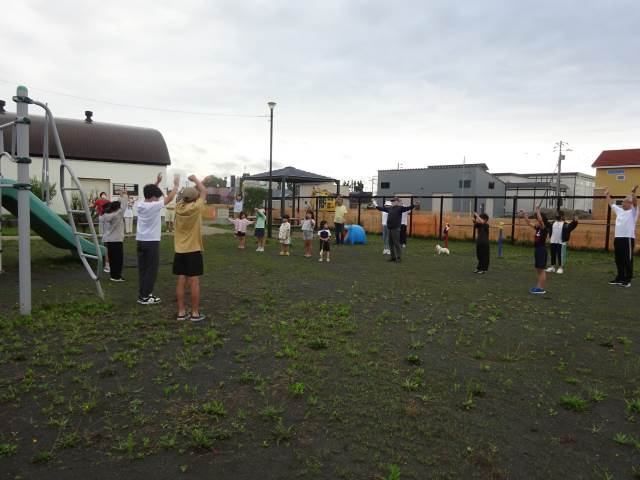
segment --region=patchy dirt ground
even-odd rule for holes
[[[33,242],[34,313],[29,319],[17,316],[16,243],[5,243],[5,273],[0,278],[0,478],[228,478],[239,479],[320,478],[343,479],[508,478],[638,478],[640,474],[640,366],[638,329],[639,287],[624,289],[606,284],[613,272],[612,254],[571,252],[566,274],[550,276],[546,297],[529,295],[534,279],[532,248],[507,246],[504,259],[493,258],[489,275],[474,275],[473,244],[451,243],[451,257],[433,255],[434,241],[411,240],[401,264],[389,264],[381,254],[380,237],[373,237],[371,245],[334,247],[330,265],[303,258],[299,241],[290,257],[278,257],[275,245],[264,254],[237,250],[232,235],[207,237],[202,308],[209,318],[201,324],[175,322],[170,238],[163,239],[161,268],[156,293],[164,299],[160,306],[136,305],[137,274],[133,266],[125,268],[126,284],[105,283],[107,303],[99,302],[78,264],[70,256],[41,242]],[[129,266],[134,264],[135,244],[125,243]]]

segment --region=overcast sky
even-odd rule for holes
[[[94,120],[155,127],[163,133],[175,166],[190,173],[227,175],[268,170],[269,123],[267,101],[276,101],[274,128],[274,162],[343,179],[370,179],[379,169],[453,163],[487,163],[492,171],[554,171],[553,143],[563,138],[573,149],[562,169],[592,173],[590,165],[602,149],[640,148],[640,2],[636,0],[461,0],[344,0],[303,1],[193,0],[167,1],[25,0],[12,2],[11,13],[3,18],[0,82],[0,98],[10,99],[17,82],[28,86],[33,97],[47,101],[57,116],[83,118],[83,110],[94,110]],[[193,115],[114,106],[100,101],[209,114]],[[88,98],[79,100],[59,93]]]

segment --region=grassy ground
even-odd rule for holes
[[[299,241],[292,257],[278,257],[275,245],[262,255],[250,250],[238,252],[231,234],[206,238],[206,273],[203,279],[203,310],[209,317],[203,324],[177,323],[174,316],[171,239],[163,238],[161,267],[156,292],[164,299],[161,306],[136,305],[136,268],[125,268],[126,284],[105,283],[107,303],[100,303],[75,260],[43,242],[32,242],[35,309],[31,318],[21,318],[16,314],[17,285],[15,243],[5,243],[5,273],[0,279],[0,478],[341,478],[346,479],[503,478],[638,478],[640,474],[640,371],[638,327],[639,288],[623,289],[605,284],[612,274],[612,255],[572,251],[566,275],[551,276],[546,297],[528,295],[534,279],[532,248],[507,246],[504,259],[493,258],[489,275],[476,276],[472,243],[451,243],[451,257],[433,255],[434,241],[411,240],[402,264],[385,263],[378,236],[371,245],[334,247],[331,265],[303,258]],[[131,258],[136,247],[128,240],[124,249]]]

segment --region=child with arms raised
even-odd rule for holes
[[[238,249],[245,249],[246,239],[246,232],[247,226],[253,224],[253,222],[247,219],[245,212],[240,212],[238,218],[229,218],[228,220],[235,225],[236,236],[238,237],[239,242]]]
[[[521,216],[525,221],[527,225],[535,230],[534,239],[534,244],[535,268],[537,272],[537,286],[530,289],[530,293],[535,294],[545,294],[546,273],[547,255],[546,242],[551,226],[545,214],[540,211],[539,205],[535,210],[536,216],[536,222],[532,223],[526,215],[523,209],[520,212]]]

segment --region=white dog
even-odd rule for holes
[[[437,244],[435,248],[435,249],[438,254],[439,255],[443,254],[448,255],[450,254],[450,252],[448,248],[444,248]]]

